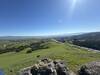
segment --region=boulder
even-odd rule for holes
[[[50,59],[46,58],[44,59],[42,59],[38,61],[39,62],[35,64],[29,68],[28,68],[21,70],[21,71],[20,75],[69,75],[69,70],[68,69],[65,65],[63,61],[61,60],[57,61],[59,60],[54,60],[54,61]]]
[[[55,61],[54,61],[57,73],[57,75],[69,75],[69,70],[66,66],[63,61],[59,60]]]
[[[32,75],[30,72],[30,71],[32,67],[30,66],[31,67],[27,67],[25,68],[20,70],[17,75]]]
[[[100,61],[96,61],[98,62],[93,62],[83,65],[80,69],[78,73],[80,74],[78,75],[100,75]]]

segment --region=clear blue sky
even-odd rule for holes
[[[14,36],[12,35],[27,36],[46,35],[54,35],[72,33],[86,32],[90,32],[99,31],[100,29],[100,0],[0,0],[0,36]]]

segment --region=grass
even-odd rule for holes
[[[67,43],[65,44],[54,42],[50,42],[50,48],[46,49],[44,49],[31,52],[33,53],[28,54],[27,55],[25,50],[21,52],[17,53],[9,53],[1,54],[0,57],[0,68],[3,68],[6,74],[7,75],[16,75],[16,74],[19,70],[28,66],[30,66],[37,62],[38,58],[35,56],[39,55],[41,56],[40,59],[45,57],[53,59],[60,59],[64,60],[67,64],[65,65],[68,65],[69,68],[75,72],[78,70],[81,65],[92,61],[96,61],[100,60],[100,53],[96,53],[92,51],[87,51],[89,50],[83,49],[78,47]],[[10,72],[11,69],[14,72]]]

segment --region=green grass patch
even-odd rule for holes
[[[86,63],[88,62],[100,60],[100,53],[95,53],[92,51],[88,51],[86,50],[75,46],[67,43],[65,44],[53,42],[51,42],[47,45],[50,45],[50,48],[46,49],[36,50],[38,51],[33,51],[32,53],[26,54],[26,51],[24,51],[17,53],[9,53],[1,54],[0,57],[0,68],[3,68],[5,70],[6,74],[7,75],[16,75],[16,74],[19,70],[28,66],[30,66],[37,62],[37,60],[45,57],[53,59],[60,59],[64,60],[70,69],[76,72],[81,65]],[[40,58],[35,57],[38,55],[40,55]],[[14,72],[10,72],[11,69]]]

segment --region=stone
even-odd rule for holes
[[[28,68],[23,69],[20,71],[20,75],[71,75],[69,73],[69,69],[65,66],[64,62],[61,60],[57,61],[59,60],[53,60],[46,58],[39,60],[38,63],[37,63],[32,66]]]
[[[78,75],[100,75],[100,61],[96,61],[98,62],[93,62],[83,65],[80,69],[78,73],[80,74]]]

